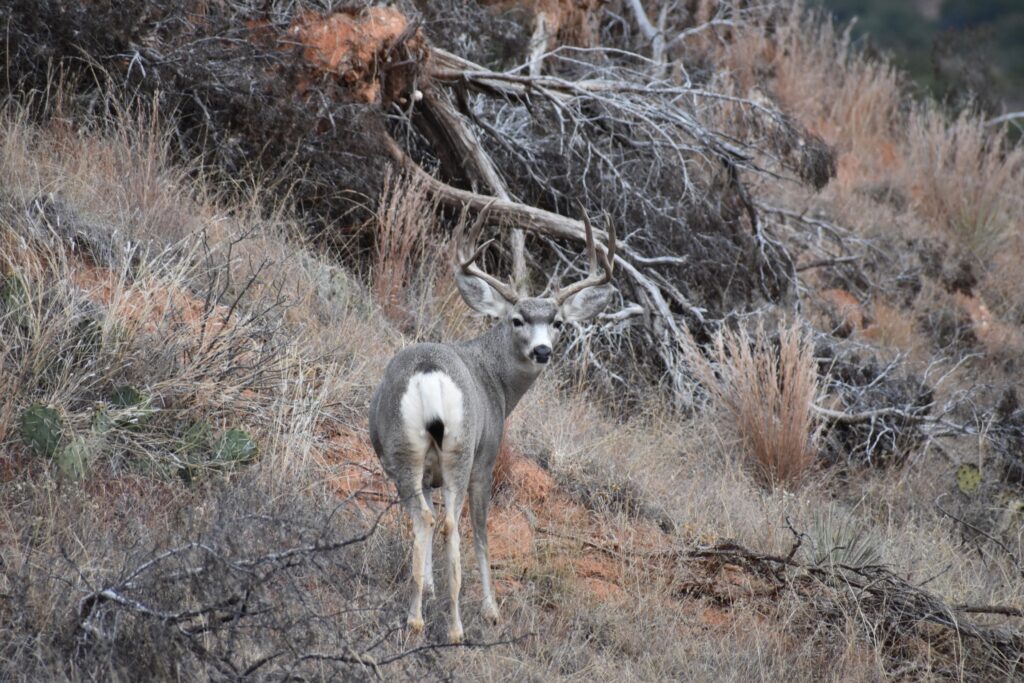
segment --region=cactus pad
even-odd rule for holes
[[[979,469],[976,465],[970,464],[961,464],[957,470],[956,475],[956,482],[960,491],[968,495],[974,494],[979,489],[981,482],[981,474]]]
[[[111,404],[119,408],[128,408],[138,406],[144,403],[145,399],[139,390],[130,385],[124,385],[116,388],[112,391],[110,399]]]
[[[130,428],[137,428],[146,424],[156,411],[150,404],[150,398],[133,386],[129,385],[123,385],[114,389],[111,393],[110,400],[111,406],[115,408],[115,421],[118,426]]]
[[[63,423],[59,414],[54,408],[37,403],[32,405],[22,414],[20,428],[23,441],[37,453],[41,455],[53,456],[57,452],[63,433]]]
[[[90,443],[85,437],[79,435],[59,450],[54,457],[62,475],[71,480],[79,480],[83,478],[87,469]]]
[[[233,428],[226,431],[218,440],[214,447],[214,456],[217,461],[225,464],[234,463],[247,463],[254,459],[257,453],[257,446],[248,433],[240,429]]]

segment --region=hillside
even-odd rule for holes
[[[350,3],[327,14],[318,3],[15,2],[0,10],[6,24],[0,156],[0,672],[2,680],[212,679],[701,680],[1017,680],[1024,667],[1024,411],[1018,403],[1024,328],[1024,150],[984,117],[915,98],[894,66],[854,50],[831,25],[802,7],[690,1],[663,10],[643,2]],[[467,642],[445,642],[446,590],[427,600],[421,638],[404,629],[412,535],[368,440],[370,395],[391,355],[414,341],[465,339],[488,328],[462,303],[447,260],[453,226],[488,207],[489,267],[536,293],[585,272],[581,211],[614,224],[621,240],[612,306],[593,324],[573,327],[549,368],[509,419],[494,479],[490,550],[502,622],[492,627],[478,615],[482,594],[463,514],[463,612]]]
[[[902,68],[925,90],[955,106],[975,106],[993,116],[1004,113],[1004,109],[1014,112],[1021,110],[1024,87],[1023,47],[1018,37],[1024,27],[1024,7],[1010,0],[922,0],[918,2],[879,2],[872,0],[826,0],[820,3],[842,26],[852,22],[852,38],[893,56],[898,66]]]

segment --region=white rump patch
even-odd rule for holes
[[[432,439],[426,427],[435,419],[440,419],[444,425],[444,437],[441,446],[444,451],[452,451],[462,436],[463,408],[463,394],[449,376],[439,371],[416,373],[410,378],[407,388],[400,401],[400,412],[407,441],[414,449],[425,453],[432,443]]]

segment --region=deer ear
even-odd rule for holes
[[[457,286],[463,299],[469,307],[478,312],[493,318],[503,318],[511,308],[511,304],[493,288],[482,279],[456,272],[455,276]]]
[[[563,318],[567,321],[581,321],[589,319],[597,315],[607,304],[614,289],[611,285],[587,288],[570,297],[561,307]]]

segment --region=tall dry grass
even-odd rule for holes
[[[6,398],[0,411],[0,441],[8,453],[28,455],[18,435],[18,416],[33,402],[55,406],[67,426],[64,440],[85,439],[92,477],[144,473],[159,478],[202,465],[188,444],[194,425],[214,439],[229,428],[244,428],[255,440],[261,455],[256,466],[266,481],[285,487],[317,480],[310,466],[330,424],[360,425],[373,378],[396,341],[358,280],[306,249],[293,221],[281,205],[269,204],[259,187],[231,189],[232,200],[194,168],[173,158],[170,135],[156,121],[159,113],[116,110],[114,116],[75,127],[62,117],[40,126],[29,121],[26,109],[9,103],[0,118],[0,201],[13,210],[0,212],[0,275],[16,285],[17,297],[0,301],[0,386]],[[146,428],[118,429],[99,438],[94,427],[96,410],[117,414],[110,397],[121,386],[131,386],[147,399]]]
[[[695,374],[740,440],[758,479],[769,487],[798,485],[811,468],[817,453],[817,433],[812,406],[819,390],[812,345],[797,325],[780,330],[777,343],[760,327],[752,337],[745,331],[721,331],[716,336],[708,358],[693,344],[687,351],[687,359]]]
[[[813,132],[837,147],[840,154],[853,151],[885,157],[890,161],[893,126],[903,98],[899,73],[888,63],[867,59],[852,46],[849,31],[843,32],[820,14],[808,11],[804,3],[795,2],[752,21],[734,41],[718,41],[711,37],[704,38],[715,55],[725,77],[733,80],[742,95],[757,98],[761,91],[766,91]]]
[[[430,236],[436,229],[437,200],[431,196],[424,180],[408,177],[390,170],[385,178],[376,221],[376,248],[372,287],[375,298],[389,318],[400,321],[408,317],[406,290],[415,271],[429,245]]]
[[[923,219],[941,228],[984,263],[988,263],[1007,246],[1013,235],[1019,235],[1024,215],[1024,146],[1009,144],[1001,132],[990,127],[979,117],[966,111],[951,121],[946,113],[934,106],[924,106],[910,117],[903,149],[905,163],[899,177],[913,199],[913,205]]]

